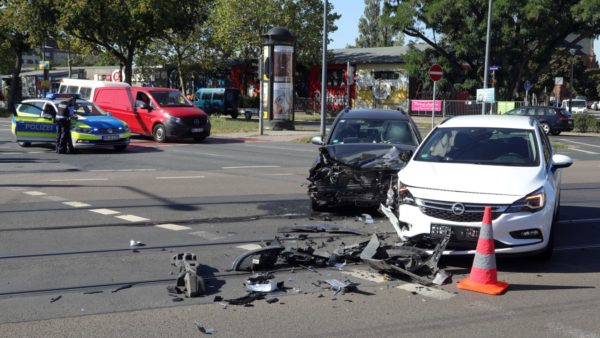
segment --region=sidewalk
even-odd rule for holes
[[[279,131],[269,130],[265,130],[262,136],[258,131],[254,132],[227,133],[225,134],[214,134],[209,137],[209,139],[233,139],[243,141],[268,142],[290,142],[302,139],[302,140],[311,138],[311,137],[319,135],[319,131],[303,131],[285,130]]]

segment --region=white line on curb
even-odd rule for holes
[[[600,148],[600,145],[589,144],[587,143],[570,140],[560,138],[559,141],[569,142],[571,143],[583,145],[591,147],[595,147]]]
[[[156,177],[156,179],[188,179],[201,178],[205,178],[205,176],[164,176],[162,177]]]
[[[584,150],[576,148],[569,148],[569,150],[571,150],[581,152],[588,154],[592,154],[596,155],[600,154],[600,153]]]
[[[105,215],[113,215],[118,214],[121,212],[115,210],[100,208],[102,209],[90,209],[89,211],[100,214]]]
[[[190,227],[178,225],[176,224],[159,224],[154,226],[165,229],[169,230],[178,231],[191,229]]]
[[[121,215],[117,216],[114,217],[131,222],[136,222],[149,221],[149,219],[133,215]]]
[[[50,181],[53,182],[60,182],[77,181],[106,181],[109,179],[107,178],[80,178],[78,179],[55,179]]]
[[[42,192],[36,191],[25,191],[24,193],[31,196],[42,196],[47,194]]]
[[[77,208],[90,207],[91,205],[86,203],[75,201],[70,201],[68,202],[63,202],[63,204],[73,207]]]
[[[261,248],[261,246],[257,244],[243,244],[235,247],[237,248],[249,251],[255,250]]]
[[[245,169],[262,168],[280,168],[280,166],[272,166],[267,165],[263,166],[236,166],[226,167],[222,167],[222,169]]]

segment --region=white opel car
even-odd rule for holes
[[[491,206],[496,253],[525,253],[537,255],[542,258],[549,258],[553,252],[554,241],[552,228],[558,218],[561,170],[572,165],[572,159],[567,156],[555,154],[549,140],[535,120],[524,116],[478,116],[453,117],[443,122],[433,130],[421,144],[406,167],[398,173],[398,217],[402,235],[414,239],[441,236],[449,230],[453,233],[445,254],[469,254],[474,253],[485,206]]]

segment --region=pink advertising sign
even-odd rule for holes
[[[411,111],[432,111],[432,100],[411,100]],[[442,101],[440,100],[435,100],[435,111],[441,111],[442,109]]]

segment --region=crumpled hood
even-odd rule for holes
[[[544,174],[538,166],[530,167],[497,166],[485,165],[450,163],[435,163],[412,160],[398,175],[399,181],[410,187],[449,191],[483,194],[522,196],[528,194],[541,187],[544,182]]]
[[[321,152],[333,160],[352,167],[363,169],[394,169],[399,170],[405,165],[409,157],[407,156],[409,151],[414,151],[415,147],[409,146],[402,148],[393,145],[370,143],[364,144],[350,144],[328,145],[321,148]]]
[[[93,128],[100,128],[104,129],[109,128],[114,128],[116,129],[120,127],[124,127],[125,123],[119,119],[109,116],[78,116],[77,121],[83,124],[85,124]]]

